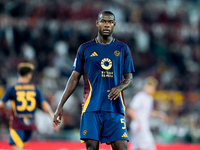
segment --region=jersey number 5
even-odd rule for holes
[[[121,120],[121,124],[122,123],[125,125],[121,128],[123,129],[127,128],[126,127],[125,119],[122,118]]]
[[[23,111],[27,110],[28,111],[32,111],[34,110],[36,106],[36,102],[35,98],[36,94],[34,91],[26,91],[28,92],[23,91],[20,91],[16,92],[17,97],[17,101],[21,102],[21,105],[18,105],[17,108],[18,111]],[[30,105],[27,103],[30,102]]]

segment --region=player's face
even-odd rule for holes
[[[146,85],[145,88],[145,90],[148,94],[153,95],[154,94],[156,90],[156,86],[154,85]]]
[[[96,25],[98,28],[98,32],[101,34],[99,35],[106,36],[110,36],[112,33],[116,23],[115,24],[114,16],[112,15],[108,15],[102,14],[98,17],[100,18],[96,21]]]

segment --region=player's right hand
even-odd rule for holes
[[[62,108],[58,108],[55,113],[53,119],[53,123],[57,126],[59,126],[61,122],[61,120],[63,113],[63,109]]]

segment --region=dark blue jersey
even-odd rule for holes
[[[13,129],[24,130],[30,130],[35,129],[34,118],[34,114],[37,107],[39,105],[45,100],[43,96],[41,94],[39,90],[35,85],[30,83],[26,84],[25,84],[18,83],[13,86],[7,89],[5,94],[2,99],[2,100],[5,104],[8,100],[12,100],[11,101],[13,112],[13,119],[10,121],[12,122],[11,126]]]
[[[82,74],[83,74],[84,82],[84,99],[82,104],[83,108],[82,112],[91,111],[106,111],[122,113],[124,114],[125,110],[125,105],[122,91],[118,99],[112,100],[108,99],[108,94],[107,90],[109,90],[116,86],[120,85],[120,82],[123,78],[123,74],[130,73],[134,72],[134,67],[133,62],[130,51],[127,45],[114,39],[110,44],[104,45],[101,44],[95,39],[86,43],[85,43],[80,46],[72,69]]]

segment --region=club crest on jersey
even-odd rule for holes
[[[101,63],[101,67],[106,70],[109,70],[112,66],[112,62],[109,58],[105,58],[103,59],[102,59]]]
[[[119,55],[120,57],[120,51],[116,50],[114,51],[114,55],[118,57]]]
[[[84,130],[82,134],[85,135],[87,134],[87,130]]]

